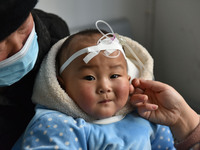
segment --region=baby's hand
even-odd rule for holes
[[[185,101],[182,97],[175,89],[168,85],[157,81],[134,79],[132,83],[134,87],[134,91],[131,97],[131,102],[133,106],[137,107],[138,111],[139,114],[143,117],[147,119],[152,122],[166,125],[171,126],[176,123],[180,116],[182,110],[181,106],[185,105]]]

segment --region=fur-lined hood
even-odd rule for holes
[[[57,42],[51,49],[43,61],[39,72],[36,79],[34,88],[33,93],[32,100],[35,104],[39,104],[48,107],[46,108],[57,110],[75,118],[82,118],[86,120],[87,121],[94,121],[94,118],[93,118],[81,110],[76,104],[61,87],[57,79],[56,74],[56,56],[58,51],[63,43],[66,39],[67,38],[64,38]],[[153,59],[145,48],[135,41],[127,37],[123,36],[117,35],[117,37],[123,46],[125,42],[126,44],[125,48],[124,46],[125,53],[127,57],[130,61],[126,62],[128,63],[128,73],[131,77],[132,79],[136,77],[138,78],[149,79],[153,79]],[[116,115],[123,115],[133,110],[131,106],[128,103],[123,109],[119,111]],[[139,69],[138,63],[137,64],[134,62],[138,62],[139,61],[134,58],[127,49],[127,46],[131,48],[134,52],[138,59],[142,62],[143,66],[144,67]],[[132,63],[134,63],[137,68],[138,68],[139,72],[137,72],[137,70]]]

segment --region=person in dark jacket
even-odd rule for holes
[[[69,32],[67,24],[61,18],[56,15],[45,12],[34,8],[38,0],[0,0],[0,16],[1,20],[0,27],[0,149],[10,149],[22,133],[30,120],[34,114],[34,105],[31,101],[32,91],[35,77],[40,67],[41,62],[45,55],[49,50],[52,45],[62,38],[68,36]]]

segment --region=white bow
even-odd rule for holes
[[[119,44],[119,41],[115,38],[114,40],[109,43],[107,43],[107,40],[108,39],[106,39],[102,40],[101,43],[98,44],[98,45],[85,48],[88,54],[83,58],[85,59],[83,59],[85,63],[87,63],[94,57],[99,54],[100,51],[104,50],[104,54],[106,57],[115,58],[120,54],[118,52],[118,55],[112,56],[109,55],[112,54],[114,51],[119,50],[123,52],[123,50],[121,44]],[[105,40],[106,40],[106,42],[104,41]]]

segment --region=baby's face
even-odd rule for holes
[[[66,69],[62,74],[62,78],[64,87],[68,94],[76,103],[81,109],[91,116],[97,119],[100,119],[113,116],[118,111],[126,104],[130,92],[130,84],[129,82],[130,78],[127,73],[127,65],[123,55],[121,51],[119,56],[115,58],[109,58],[104,55],[102,50],[101,52],[87,63],[83,62],[84,55],[80,56],[73,61]],[[118,51],[113,52],[118,54]]]

